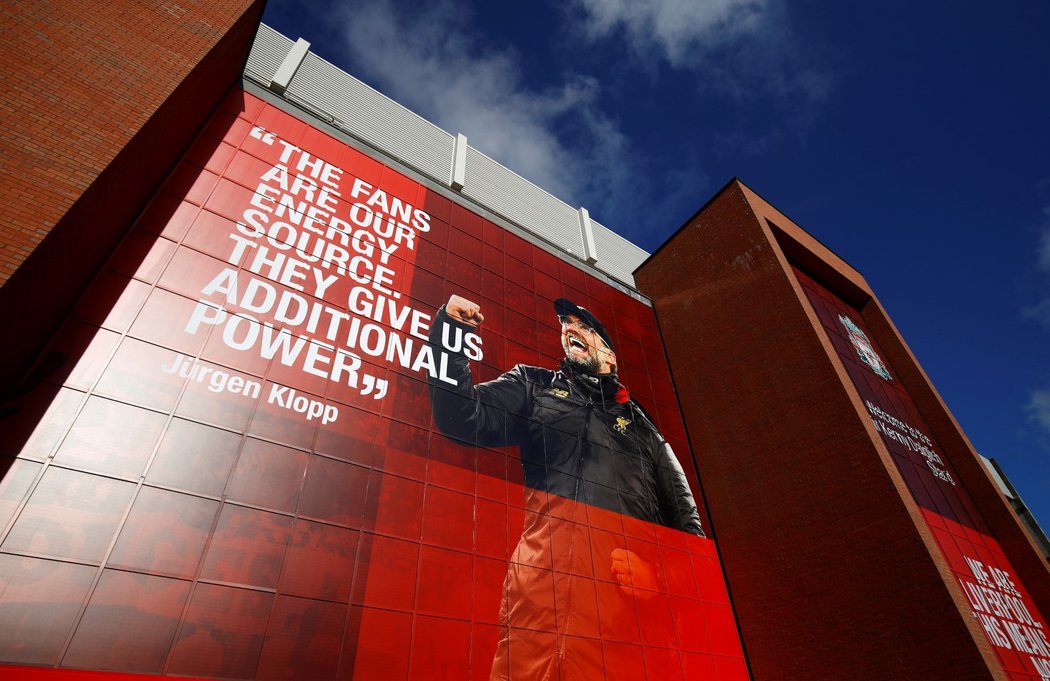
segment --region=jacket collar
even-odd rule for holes
[[[618,381],[617,374],[592,374],[576,367],[563,360],[561,364],[561,369],[568,379],[578,386],[585,395],[593,401],[626,403],[629,398],[626,390]]]

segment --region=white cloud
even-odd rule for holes
[[[1040,269],[1050,274],[1050,206],[1043,209],[1044,220],[1037,249],[1037,263]]]
[[[1035,284],[1039,291],[1039,298],[1036,303],[1024,309],[1024,315],[1050,328],[1050,295],[1046,294],[1048,279],[1050,272],[1050,206],[1043,208],[1043,219],[1038,236],[1035,255],[1036,263]],[[1026,410],[1031,419],[1041,426],[1044,435],[1050,435],[1050,389],[1032,390]]]
[[[585,205],[594,218],[635,242],[653,246],[654,229],[666,230],[678,226],[708,188],[695,145],[683,139],[678,173],[654,165],[654,155],[640,148],[602,104],[610,98],[652,95],[653,89],[631,87],[638,70],[609,69],[623,79],[615,93],[604,91],[614,85],[597,72],[573,73],[571,55],[563,61],[568,70],[527,75],[529,54],[498,43],[477,31],[469,5],[440,0],[420,5],[401,0],[330,0],[324,10],[305,10],[322,17],[341,45],[342,66],[447,131],[464,133],[472,146],[573,206]],[[792,51],[783,49],[785,31],[778,20],[782,0],[650,0],[633,4],[619,0],[573,0],[566,7],[565,31],[577,39],[573,49],[589,52],[579,63],[588,64],[597,56],[611,64],[633,54],[643,70],[682,68],[697,72],[697,87],[739,99],[766,95],[796,111],[785,118],[785,126],[808,118],[812,103],[827,92],[827,79],[809,70],[792,68]],[[763,143],[759,139],[751,151],[761,154]],[[653,100],[654,111],[665,104]],[[528,50],[545,48],[541,41]]]
[[[1032,393],[1030,401],[1028,405],[1028,411],[1033,420],[1040,424],[1045,431],[1050,435],[1050,390],[1037,390]]]
[[[675,68],[695,66],[699,60],[743,38],[754,35],[762,29],[768,18],[769,3],[765,0],[575,0],[585,16],[584,30],[593,39],[612,37],[621,31],[629,45],[637,55],[645,57],[652,55],[655,50]]]
[[[1024,316],[1035,320],[1050,329],[1050,294],[1046,293],[1048,286],[1048,275],[1050,275],[1050,206],[1043,208],[1043,220],[1037,241],[1035,257],[1037,272],[1035,276],[1035,284],[1039,291],[1036,302],[1023,310]]]
[[[739,100],[770,97],[793,108],[804,109],[828,97],[833,80],[829,72],[808,66],[800,48],[793,42],[785,5],[782,0],[574,0],[573,8],[582,18],[579,28],[585,38],[595,43],[621,41],[642,68],[655,72],[663,62],[676,70],[696,72],[698,88],[719,92]]]
[[[451,132],[463,132],[474,147],[557,196],[570,201],[595,200],[602,194],[596,171],[602,169],[608,182],[608,171],[623,167],[628,141],[616,124],[598,109],[599,84],[595,79],[578,75],[556,77],[556,85],[541,90],[525,83],[519,56],[510,49],[483,49],[469,31],[463,6],[444,0],[409,9],[384,0],[343,5],[345,46],[359,74],[375,83],[380,90]]]

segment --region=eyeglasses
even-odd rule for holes
[[[595,329],[577,318],[566,315],[558,315],[558,320],[561,325],[570,327],[575,326],[585,332],[595,332]]]
[[[558,322],[564,327],[575,327],[586,333],[592,333],[604,349],[608,349],[608,345],[594,327],[587,324],[581,320],[572,316],[564,315],[558,315]]]

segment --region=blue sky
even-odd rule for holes
[[[430,2],[424,5],[396,0],[269,0],[263,21],[290,37],[310,40],[312,50],[452,133],[463,132],[475,147],[651,252],[731,177],[738,177],[863,273],[977,450],[1000,461],[1045,529],[1050,530],[1050,159],[1050,5],[1042,1],[830,3],[807,0],[571,0],[526,3]]]

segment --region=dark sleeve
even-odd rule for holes
[[[428,379],[433,418],[438,429],[447,436],[483,446],[503,446],[514,442],[509,416],[526,414],[527,409],[528,392],[524,370],[520,365],[491,381],[474,385],[468,359],[464,353],[446,350],[442,342],[443,327],[449,326],[449,339],[458,328],[462,333],[474,332],[474,328],[453,319],[447,315],[442,307],[436,315],[428,338],[439,367],[447,362],[445,371],[440,373],[455,383],[453,384],[431,374]]]
[[[656,474],[662,519],[664,525],[703,537],[706,536],[701,526],[698,510],[683,469],[669,444],[662,437],[658,436],[660,442],[657,460]]]

